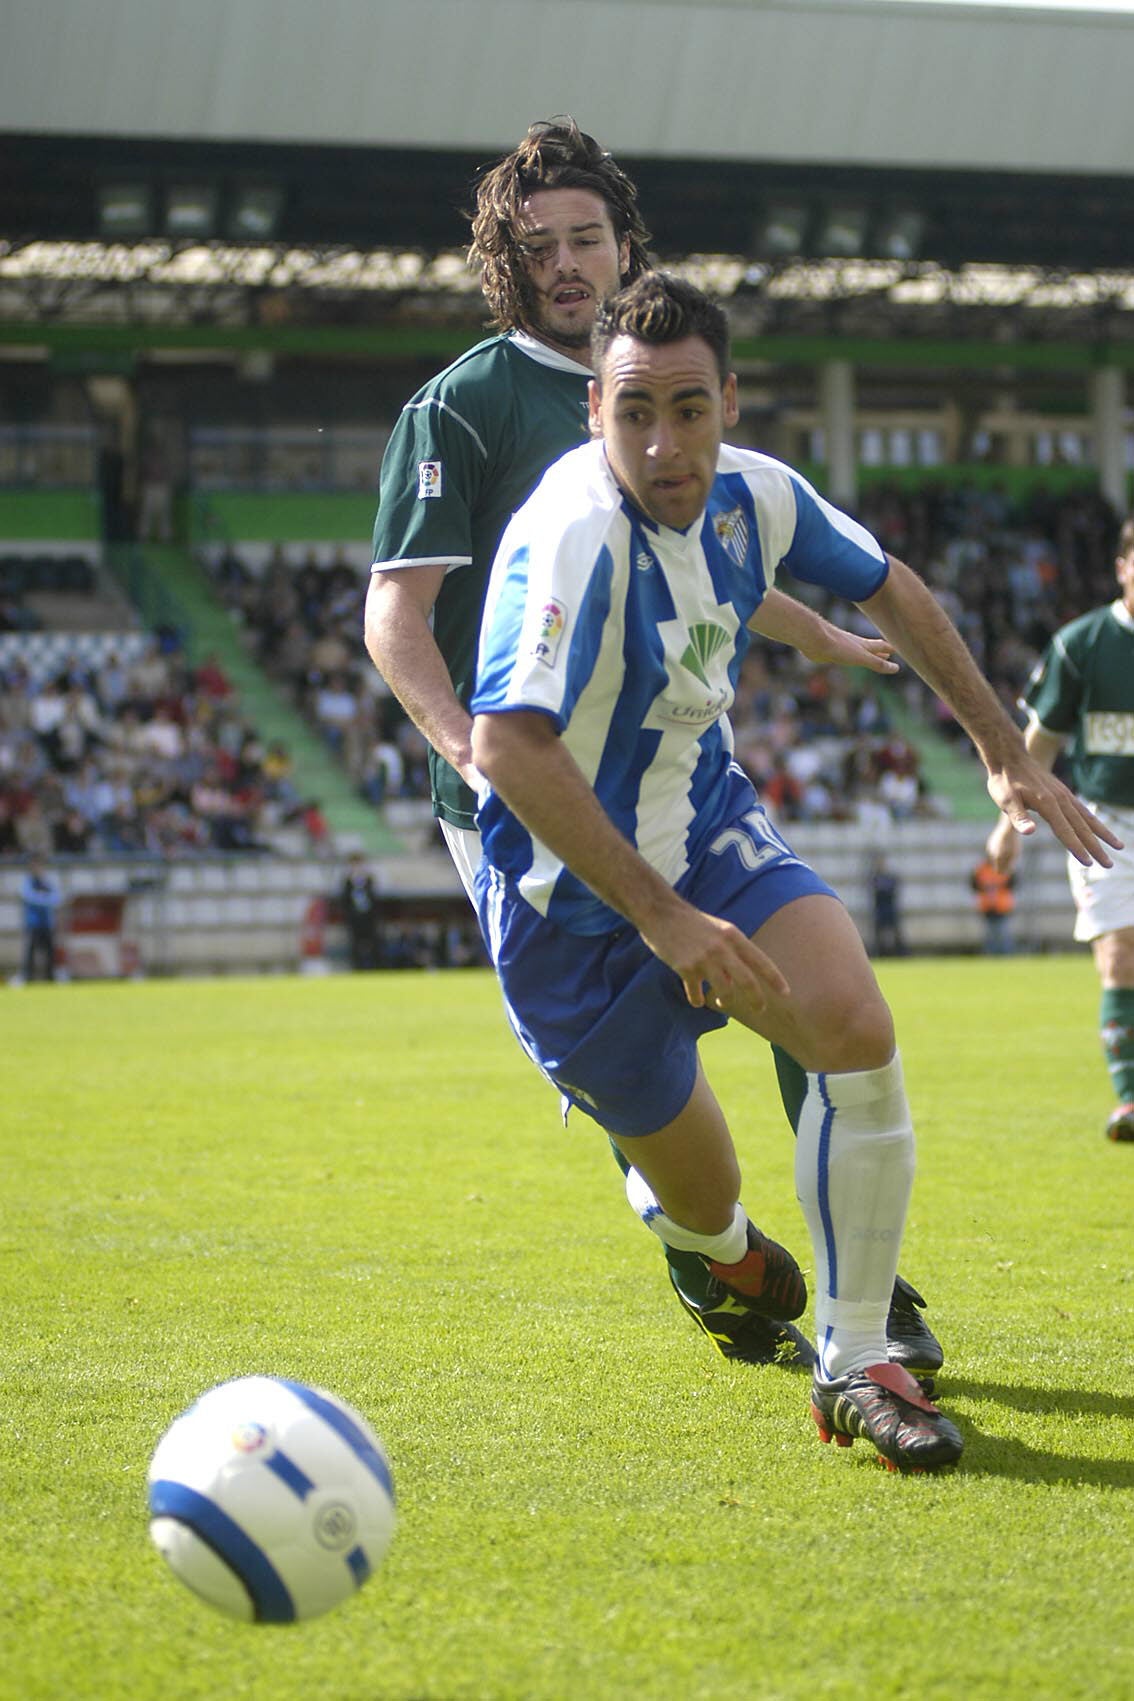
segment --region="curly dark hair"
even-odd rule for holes
[[[701,338],[712,351],[722,382],[728,376],[730,341],[728,320],[722,306],[691,283],[659,271],[648,271],[597,306],[592,334],[592,356],[596,375],[600,375],[603,359],[612,342],[623,334],[649,345],[663,345],[695,336]]]
[[[618,242],[629,241],[629,262],[624,281],[631,281],[650,265],[646,246],[649,236],[638,209],[636,187],[611,156],[569,116],[533,123],[520,145],[485,172],[476,185],[469,261],[481,268],[481,284],[496,326],[503,331],[522,328],[528,321],[529,286],[515,229],[523,201],[534,192],[542,189],[575,188],[593,191],[606,202]]]

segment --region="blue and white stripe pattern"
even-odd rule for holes
[[[571,452],[553,465],[506,530],[491,576],[482,628],[474,714],[532,710],[548,714],[606,811],[640,852],[671,884],[678,881],[724,822],[733,739],[728,717],[749,639],[747,628],[782,562],[795,577],[859,602],[879,589],[888,572],[883,550],[862,527],[827,504],[799,475],[765,455],[724,445],[703,520],[684,533],[659,525],[632,506],[611,475],[601,442]],[[606,932],[620,923],[486,788],[480,800],[479,820],[489,863],[512,878],[533,908],[576,933]]]
[[[182,1483],[159,1478],[149,1486],[149,1508],[151,1517],[170,1517],[188,1529],[223,1562],[245,1588],[252,1604],[253,1616],[257,1622],[274,1623],[292,1622],[299,1616],[292,1596],[265,1550],[209,1496]]]
[[[394,1526],[394,1487],[387,1459],[363,1420],[341,1401],[311,1386],[284,1378],[248,1377],[212,1389],[171,1426],[156,1450],[150,1471],[149,1506],[157,1544],[183,1580],[215,1605],[262,1623],[283,1623],[316,1615],[361,1587],[385,1552]]]

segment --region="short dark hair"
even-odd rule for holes
[[[592,355],[595,372],[600,376],[603,359],[615,338],[625,335],[647,344],[662,345],[693,337],[702,338],[714,355],[722,383],[729,376],[730,346],[728,319],[722,307],[700,289],[682,279],[657,271],[647,271],[597,307],[592,335]]]
[[[521,143],[482,175],[476,187],[469,261],[481,268],[481,285],[497,326],[504,331],[525,326],[530,289],[515,226],[523,203],[534,191],[574,187],[595,192],[606,202],[617,239],[629,241],[629,262],[625,276],[630,280],[648,267],[648,234],[638,209],[636,187],[608,153],[569,116],[533,123]]]
[[[1117,553],[1119,557],[1127,557],[1134,549],[1134,515],[1130,515],[1123,523],[1120,529],[1118,543]]]

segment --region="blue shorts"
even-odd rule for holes
[[[651,952],[631,925],[598,935],[573,934],[536,912],[502,874],[482,861],[475,880],[478,916],[502,986],[508,1017],[524,1049],[566,1099],[615,1135],[640,1137],[668,1125],[687,1104],[696,1076],[698,1042],[702,1034],[727,1024],[721,1012],[689,1006],[679,976]],[[810,893],[836,896],[829,885],[795,856],[756,802],[716,836],[697,862],[676,885],[679,894],[701,910],[732,922],[749,937],[782,906]]]

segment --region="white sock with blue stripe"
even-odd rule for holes
[[[644,1223],[669,1247],[698,1253],[717,1262],[728,1264],[735,1263],[744,1258],[747,1248],[747,1215],[739,1202],[734,1206],[732,1221],[723,1231],[714,1235],[703,1234],[680,1225],[666,1215],[648,1183],[636,1168],[631,1167],[626,1174],[626,1190],[628,1201]]]
[[[830,1381],[887,1360],[885,1329],[915,1165],[912,1121],[904,1087],[900,1058],[896,1052],[889,1064],[876,1070],[827,1074],[807,1073],[808,1090],[798,1120],[795,1167],[796,1191],[810,1231],[815,1260],[815,1331],[821,1378]]]

